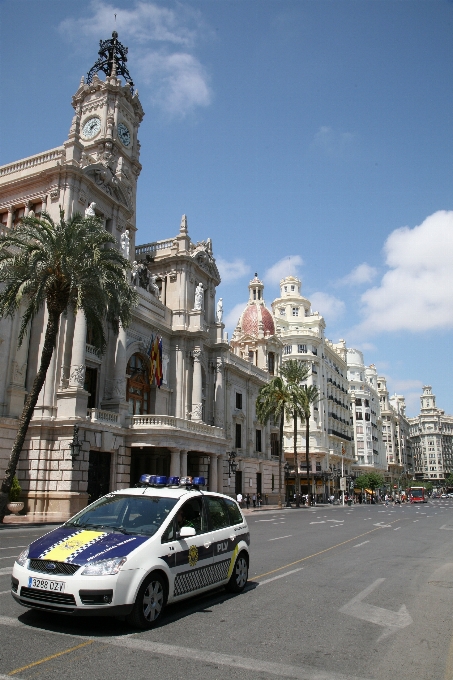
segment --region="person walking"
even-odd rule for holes
[[[253,507],[256,507],[256,502],[257,498],[255,492],[252,497]]]
[[[248,510],[250,507],[250,495],[248,494],[247,493],[245,498],[246,504],[246,509]]]
[[[243,508],[242,502],[243,504],[243,497],[241,492],[240,491],[237,495],[237,501],[239,505],[239,507]]]
[[[258,507],[261,507],[262,503],[262,500],[261,495],[259,492],[257,495],[257,503]]]

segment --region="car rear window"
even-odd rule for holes
[[[243,522],[243,518],[240,510],[236,502],[230,499],[223,499],[228,509],[230,521],[231,525],[239,524]]]

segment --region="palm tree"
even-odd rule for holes
[[[296,505],[299,506],[300,483],[300,477],[297,453],[298,418],[303,421],[305,417],[304,404],[305,406],[305,395],[302,388],[302,382],[306,380],[310,372],[310,368],[307,362],[296,360],[288,360],[281,366],[280,373],[285,382],[288,395],[288,402],[286,408],[287,419],[293,419],[293,447],[296,482]]]
[[[12,450],[0,491],[0,523],[4,516],[9,493],[28,428],[40,392],[43,386],[56,342],[61,315],[69,310],[82,310],[93,335],[91,341],[100,351],[105,351],[106,341],[104,327],[109,322],[117,333],[120,322],[124,327],[130,323],[132,306],[137,302],[137,293],[128,285],[125,274],[130,264],[115,246],[115,238],[105,230],[100,220],[94,217],[85,218],[77,214],[67,221],[60,209],[60,222],[54,222],[48,213],[43,212],[41,217],[26,216],[16,228],[0,239],[0,282],[4,284],[0,293],[0,316],[13,316],[24,307],[18,340],[20,345],[31,322],[43,305],[47,305],[48,319],[38,372],[25,402]]]
[[[283,430],[285,411],[285,407],[288,401],[289,396],[284,382],[281,377],[274,377],[269,383],[261,388],[256,403],[256,412],[258,420],[264,425],[266,425],[271,416],[279,423],[279,477],[278,481],[279,495],[278,506],[282,507],[282,463],[283,441]]]
[[[311,406],[319,401],[320,395],[319,389],[313,385],[303,385],[302,388],[303,400],[303,404],[302,408],[304,413],[305,427],[305,449],[307,472],[308,498],[309,506],[311,503],[311,488],[310,477],[309,454],[310,424]]]

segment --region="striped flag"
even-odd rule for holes
[[[158,343],[157,351],[156,356],[156,365],[155,374],[157,387],[160,389],[161,384],[162,386],[163,378],[162,355],[162,337],[160,337]],[[157,341],[157,336],[156,339]]]

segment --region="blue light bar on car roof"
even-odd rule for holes
[[[179,486],[180,482],[180,478],[176,476],[172,476],[168,478],[168,485],[174,485]]]
[[[205,478],[200,476],[201,477],[194,477],[193,480],[193,484],[197,486],[203,486],[207,483],[206,482]]]

